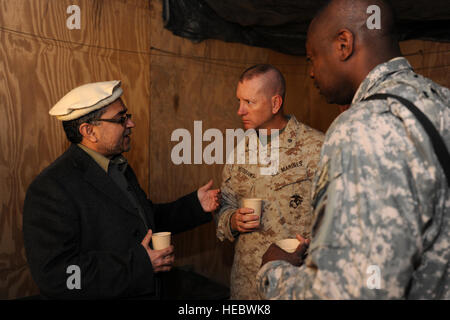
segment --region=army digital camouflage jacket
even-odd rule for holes
[[[356,93],[350,108],[336,119],[327,132],[321,155],[318,173],[314,181],[314,218],[311,243],[305,264],[300,267],[295,267],[284,261],[274,261],[266,264],[258,273],[259,290],[262,297],[269,299],[422,299],[449,299],[450,195],[445,176],[427,135],[420,124],[407,108],[394,99],[366,101],[361,100],[375,93],[389,93],[401,96],[409,100],[425,113],[439,132],[450,151],[450,91],[415,73],[405,58],[395,58],[374,68],[362,83]]]
[[[261,165],[253,164],[227,164],[224,168],[221,188],[222,198],[221,208],[216,216],[217,230],[217,235],[220,240],[228,239],[235,242],[235,252],[231,275],[231,299],[259,299],[256,283],[256,275],[261,265],[261,258],[271,243],[284,238],[295,238],[296,233],[308,238],[312,219],[312,211],[310,198],[313,178],[317,169],[324,134],[297,121],[294,116],[291,116],[285,128],[279,135],[279,163],[277,173],[273,175],[263,175],[260,171]],[[251,233],[233,234],[230,227],[230,219],[235,210],[241,207],[241,199],[246,197],[263,198],[263,211],[261,217],[260,229]],[[248,140],[245,147],[248,154]]]

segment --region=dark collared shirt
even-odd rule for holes
[[[78,146],[91,156],[94,160],[106,173],[126,195],[134,207],[138,212],[146,227],[148,230],[148,222],[143,211],[142,207],[138,201],[135,192],[126,179],[125,172],[127,168],[128,164],[127,159],[121,155],[116,156],[111,159],[106,158],[101,154],[79,143]]]

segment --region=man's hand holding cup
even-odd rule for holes
[[[237,209],[235,213],[231,216],[231,226],[232,230],[237,231],[241,233],[245,233],[252,232],[256,230],[260,227],[260,220],[262,208],[262,199],[256,198],[243,198],[242,201],[242,208]]]
[[[164,249],[156,250],[150,248],[149,244],[152,238],[152,231],[150,229],[142,241],[141,244],[146,250],[152,264],[155,273],[159,272],[163,272],[170,271],[173,265],[174,261],[174,246],[170,245]]]

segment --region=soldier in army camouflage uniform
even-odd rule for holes
[[[362,101],[373,93],[390,93],[404,97],[416,105],[432,121],[450,151],[450,91],[415,73],[406,59],[400,56],[398,45],[391,35],[393,18],[390,10],[383,1],[332,1],[313,21],[308,32],[307,53],[312,62],[311,75],[321,92],[332,103],[345,104],[352,100],[351,107],[335,120],[327,132],[321,155],[318,174],[314,180],[314,219],[308,257],[302,266],[295,267],[284,261],[272,259],[274,248],[270,248],[264,256],[265,264],[258,273],[259,290],[263,298],[272,299],[450,299],[450,226],[450,196],[447,181],[427,134],[415,116],[396,99]],[[368,30],[364,27],[367,5],[376,4],[381,8],[381,30]]]
[[[222,206],[216,217],[218,238],[222,241],[226,238],[235,242],[235,253],[231,276],[231,299],[259,299],[256,283],[256,275],[261,265],[261,257],[270,244],[283,238],[295,238],[296,233],[308,238],[312,218],[310,200],[312,180],[316,170],[324,134],[298,122],[294,116],[284,116],[282,105],[284,98],[284,79],[280,72],[271,65],[258,65],[245,70],[238,84],[237,95],[240,102],[238,113],[242,118],[245,129],[279,129],[279,164],[273,174],[262,174],[260,170],[265,165],[259,164],[249,164],[248,158],[244,164],[228,164],[224,166],[221,190],[222,196]],[[256,216],[251,214],[251,209],[242,208],[241,200],[246,197],[263,199],[263,210],[259,224]],[[248,140],[244,140],[246,155],[248,156],[252,138],[251,134]],[[269,143],[266,148],[270,149],[274,136]]]

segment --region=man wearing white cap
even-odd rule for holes
[[[217,208],[219,190],[210,190],[213,181],[172,203],[160,204],[152,203],[141,188],[133,171],[121,153],[130,151],[130,133],[135,124],[121,98],[122,92],[120,80],[87,84],[73,89],[48,112],[62,121],[65,132],[72,144],[67,151],[42,172],[32,183],[27,192],[24,207],[23,228],[26,253],[32,276],[40,289],[42,296],[48,298],[145,298],[156,299],[160,297],[160,285],[157,273],[170,270],[174,261],[173,246],[160,250],[153,250],[150,244],[152,233],[160,231],[182,232],[212,220],[209,213]]]

